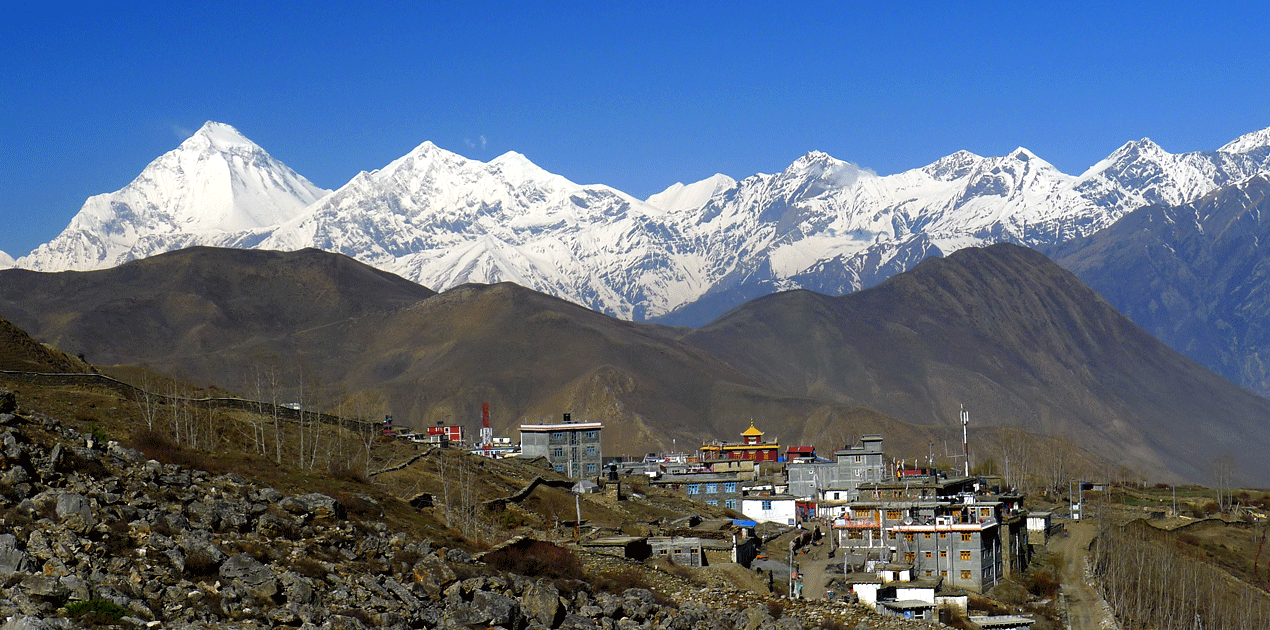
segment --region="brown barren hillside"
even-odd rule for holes
[[[82,360],[40,343],[31,338],[26,332],[4,319],[0,319],[0,370],[11,371],[51,373],[80,373],[89,372],[93,369]]]
[[[313,250],[290,253],[200,248],[171,253],[99,272],[46,274],[17,271],[0,272],[0,314],[24,319],[39,338],[79,351],[101,362],[143,363],[192,383],[220,385],[247,396],[334,407],[356,397],[343,411],[357,414],[371,407],[393,414],[397,423],[420,427],[438,422],[465,424],[475,435],[482,401],[490,403],[496,434],[516,437],[516,424],[558,419],[562,413],[606,422],[605,451],[634,454],[675,447],[689,450],[709,439],[735,439],[751,420],[783,444],[820,443],[824,448],[839,447],[864,432],[887,432],[891,445],[928,443],[929,431],[850,405],[772,390],[702,351],[675,339],[682,330],[623,321],[511,284],[463,286],[440,295],[342,256]]]
[[[83,353],[89,361],[101,365],[148,362],[163,363],[168,369],[179,368],[178,356],[197,361],[200,355],[233,345],[281,336],[296,331],[359,316],[373,310],[401,307],[435,294],[429,289],[346,258],[311,249],[292,252],[224,249],[197,247],[130,262],[115,268],[88,272],[41,273],[18,269],[0,270],[0,315],[44,342],[71,353]]]
[[[1212,462],[1219,457],[1233,457],[1248,480],[1270,478],[1270,403],[1234,385],[1174,352],[1126,319],[1072,275],[1037,252],[1005,243],[982,249],[966,249],[943,259],[932,259],[869,290],[836,298],[799,290],[778,294],[750,302],[684,338],[775,389],[872,408],[888,415],[923,424],[956,425],[960,405],[966,405],[976,426],[1009,426],[1066,437],[1109,459],[1190,479],[1207,479]]]

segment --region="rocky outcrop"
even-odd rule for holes
[[[0,615],[0,628],[72,628],[74,611],[115,610],[125,627],[176,628],[504,628],[510,630],[575,629],[634,630],[644,628],[794,630],[856,618],[864,613],[841,604],[790,602],[802,612],[772,616],[773,609],[755,596],[709,590],[690,594],[675,605],[642,587],[606,593],[578,580],[550,581],[496,571],[460,549],[434,547],[429,540],[414,540],[377,522],[349,521],[339,500],[322,494],[287,495],[232,474],[219,476],[154,461],[115,443],[88,445],[87,437],[53,419],[16,416],[16,422],[0,428]]]

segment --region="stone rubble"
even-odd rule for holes
[[[145,459],[142,454],[114,443],[89,445],[91,439],[49,417],[21,417],[11,394],[0,390],[0,630],[45,630],[77,627],[65,607],[76,602],[109,602],[127,611],[118,625],[127,628],[298,628],[307,629],[406,628],[603,629],[799,630],[816,627],[884,630],[944,626],[882,617],[843,603],[782,600],[724,588],[708,588],[676,593],[676,605],[646,589],[633,587],[620,594],[601,591],[579,581],[551,581],[492,571],[458,548],[434,548],[430,542],[390,532],[383,523],[350,522],[340,501],[319,493],[288,497],[274,488],[256,486],[234,473],[220,476]],[[32,425],[58,438],[52,446],[36,442],[26,429]]]

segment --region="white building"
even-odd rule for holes
[[[772,522],[784,525],[794,525],[796,521],[796,497],[789,495],[777,496],[749,496],[741,499],[741,512],[748,518],[758,522]]]

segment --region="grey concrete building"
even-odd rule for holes
[[[649,481],[650,485],[679,491],[686,494],[690,499],[710,505],[739,511],[742,495],[742,485],[745,481],[738,472],[708,473],[666,474]]]
[[[575,422],[567,412],[560,424],[520,424],[520,437],[523,457],[545,457],[556,471],[572,478],[594,477],[600,475],[602,462],[601,435],[603,425],[598,422]]]
[[[852,500],[859,496],[858,490],[859,484],[880,482],[889,479],[889,466],[882,449],[883,437],[878,435],[866,435],[861,439],[861,444],[834,451],[835,461],[807,463],[792,462],[787,465],[789,494],[806,499]]]
[[[848,506],[844,517],[835,520],[834,527],[845,562],[864,568],[870,561],[911,565],[914,579],[931,578],[942,579],[946,586],[981,592],[997,584],[1007,573],[1026,565],[1026,530],[1022,525],[1025,517],[1019,506],[1012,503],[963,497],[961,502],[951,500],[911,498],[855,501]]]

